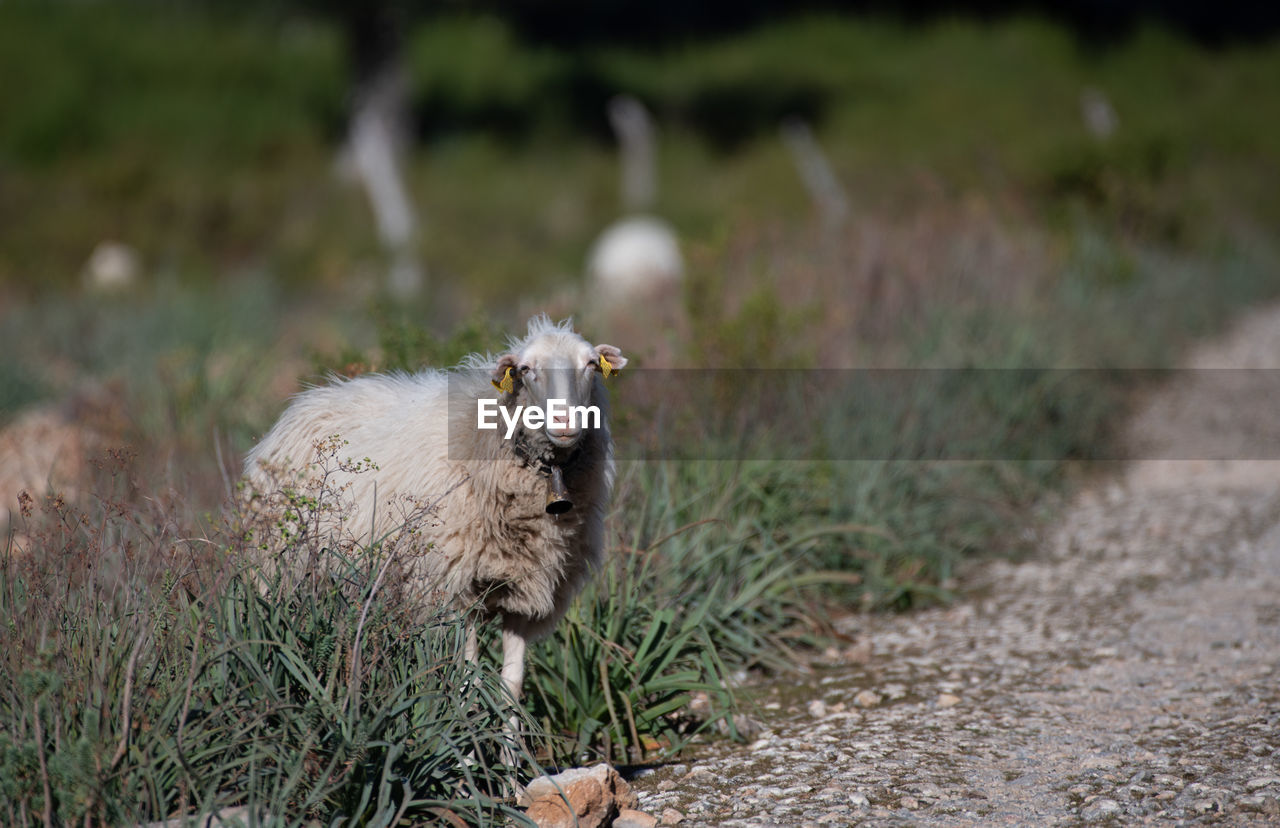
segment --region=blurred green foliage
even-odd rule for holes
[[[145,8],[131,4],[18,3],[0,8],[0,136],[0,226],[0,282],[34,288],[62,288],[74,280],[93,247],[104,239],[121,239],[142,250],[150,269],[211,273],[225,264],[272,253],[281,215],[323,163],[345,120],[346,79],[337,36],[332,30],[303,23],[278,30],[174,8]]]
[[[891,208],[923,187],[1007,193],[1052,219],[1075,205],[1103,214],[1139,237],[1214,242],[1233,221],[1280,221],[1279,150],[1271,137],[1280,125],[1280,51],[1265,43],[1208,50],[1154,27],[1117,44],[1090,48],[1056,26],[1025,18],[988,22],[948,20],[918,27],[864,18],[799,17],[735,35],[650,49],[604,46],[571,51],[523,41],[498,17],[481,15],[428,17],[410,32],[406,53],[415,130],[424,141],[410,170],[423,221],[422,251],[439,281],[467,280],[483,300],[494,300],[516,280],[543,289],[576,272],[588,241],[618,210],[604,102],[614,93],[631,92],[649,104],[662,128],[660,207],[692,241],[713,241],[727,226],[804,214],[810,207],[775,132],[781,118],[798,115],[811,120],[860,209]],[[0,201],[0,284],[27,291],[68,285],[98,241],[114,237],[139,247],[149,268],[207,277],[252,263],[294,286],[334,285],[378,255],[362,194],[331,182],[332,153],[341,139],[350,89],[340,34],[325,18],[217,15],[191,7],[7,3],[0,10]],[[1079,96],[1086,87],[1104,91],[1120,119],[1114,140],[1098,141],[1083,127]]]
[[[477,314],[462,322],[447,336],[436,335],[421,323],[384,307],[378,314],[379,349],[383,360],[379,370],[413,372],[426,367],[453,366],[467,354],[496,352],[506,343],[501,326],[485,316]]]

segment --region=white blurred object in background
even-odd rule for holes
[[[806,189],[828,228],[839,227],[850,215],[849,201],[846,192],[834,172],[826,156],[817,142],[808,123],[798,118],[791,118],[783,122],[780,129],[783,140],[791,154]]]
[[[117,241],[107,240],[98,244],[91,254],[84,267],[84,280],[87,287],[92,290],[104,292],[113,292],[128,289],[138,281],[141,270],[140,259],[133,247]]]
[[[647,212],[652,209],[656,191],[654,128],[649,114],[638,100],[629,96],[617,96],[609,102],[609,118],[619,142],[622,164],[622,192],[624,209],[631,214],[609,225],[595,243],[588,257],[587,274],[597,302],[612,305],[660,293],[679,285],[683,280],[684,266],[676,234],[668,223]]]
[[[1105,93],[1099,89],[1090,87],[1082,90],[1080,97],[1080,104],[1082,117],[1087,128],[1094,137],[1100,140],[1107,140],[1118,130],[1118,118],[1113,107]]]
[[[425,286],[425,275],[417,257],[417,218],[409,193],[401,163],[405,142],[403,125],[399,122],[405,97],[404,80],[399,71],[389,68],[379,74],[358,94],[352,118],[348,145],[340,162],[341,171],[354,173],[366,191],[384,250],[391,260],[387,276],[387,290],[394,298],[407,299],[419,295]]]

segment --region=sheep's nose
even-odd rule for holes
[[[557,412],[554,416],[550,418],[547,427],[547,431],[550,436],[557,439],[562,442],[567,442],[576,438],[580,433],[581,429],[576,427],[571,427],[570,420],[567,414]]]

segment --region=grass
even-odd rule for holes
[[[314,565],[302,576],[256,567],[255,541],[264,531],[252,512],[213,526],[202,538],[181,537],[129,506],[108,499],[83,509],[53,497],[39,502],[27,497],[5,547],[2,571],[5,655],[0,668],[0,746],[7,824],[123,824],[242,808],[250,820],[289,826],[320,817],[326,824],[393,825],[406,818],[481,825],[518,816],[499,797],[506,780],[499,761],[506,705],[495,672],[479,671],[462,658],[462,628],[453,616],[397,596],[386,574],[396,555],[391,547],[344,545],[322,535],[297,535],[282,553],[311,559]],[[324,491],[297,509],[299,522],[309,524],[335,493]],[[127,476],[129,459],[120,457],[108,477]]]
[[[423,612],[377,580],[390,552],[293,538],[334,577],[266,584],[243,565],[255,546],[225,508],[244,452],[302,382],[342,373],[449,364],[468,351],[497,349],[532,308],[580,309],[578,265],[593,235],[617,213],[616,172],[601,117],[606,97],[622,89],[645,98],[662,124],[660,211],[679,226],[688,264],[680,330],[666,337],[674,362],[723,372],[661,389],[674,411],[717,393],[727,410],[754,405],[743,372],[959,367],[946,395],[866,394],[834,384],[805,413],[803,435],[765,431],[727,460],[714,460],[698,429],[664,435],[682,457],[623,462],[609,532],[608,563],[552,637],[530,651],[524,768],[592,760],[645,761],[742,725],[741,674],[793,669],[828,639],[833,614],[911,608],[952,598],[965,565],[986,554],[1016,554],[1045,504],[1070,483],[1074,459],[1105,449],[1130,397],[1097,373],[1071,385],[992,370],[1172,366],[1185,342],[1218,329],[1236,310],[1275,296],[1278,147],[1280,52],[1269,43],[1208,51],[1156,28],[1098,49],[1038,20],[946,21],[919,28],[860,18],[800,18],[702,43],[643,50],[612,46],[569,52],[528,43],[496,18],[436,17],[411,33],[408,55],[420,148],[409,166],[432,283],[429,300],[388,304],[374,288],[381,263],[361,194],[329,178],[346,95],[339,38],[326,23],[160,11],[132,20],[126,8],[45,6],[0,4],[0,71],[27,80],[0,91],[0,426],[34,405],[73,402],[89,380],[104,390],[106,414],[78,417],[107,446],[134,445],[136,456],[99,457],[60,497],[37,482],[12,523],[0,575],[4,646],[0,677],[0,775],[8,824],[135,821],[244,805],[303,819],[389,825],[396,817],[486,824],[510,816],[499,798],[502,706],[487,658],[478,674],[460,662],[456,619]],[[814,215],[775,131],[781,115],[807,115],[850,194],[854,215],[834,234]],[[142,285],[114,297],[89,293],[76,282],[84,258],[105,237],[136,245],[146,266]],[[628,370],[615,383],[619,435],[645,435],[644,372]],[[1103,89],[1119,112],[1120,130],[1105,142],[1086,133],[1077,110],[1083,87]],[[939,460],[939,438],[976,421],[969,462]],[[293,502],[300,516],[325,500]]]

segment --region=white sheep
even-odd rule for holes
[[[610,225],[595,242],[588,256],[587,273],[594,296],[607,307],[629,307],[639,300],[649,300],[680,286],[684,275],[684,265],[675,231],[666,221],[647,213],[654,205],[656,187],[654,126],[642,102],[630,96],[620,95],[610,101],[608,114],[619,143],[622,160],[622,188],[624,208],[629,214]]]
[[[338,434],[346,443],[342,456],[372,460],[376,470],[332,469],[326,484],[342,491],[347,526],[366,526],[369,539],[396,536],[417,551],[407,562],[411,588],[447,596],[485,618],[501,618],[503,647],[502,678],[513,700],[520,700],[527,642],[550,633],[603,555],[603,523],[614,480],[613,446],[608,424],[608,396],[602,379],[628,363],[617,347],[592,344],[573,331],[570,320],[555,325],[544,314],[529,321],[527,337],[509,341],[509,352],[498,357],[471,355],[454,371],[428,370],[414,374],[370,374],[302,392],[246,458],[245,472],[252,487],[264,492],[276,471],[308,463],[318,445]],[[508,440],[504,418],[498,411],[496,430],[478,429],[478,401],[495,399],[510,414],[518,404],[547,410],[548,400],[565,400],[565,407],[596,407],[599,422],[574,422],[557,408],[542,427],[527,419]],[[477,651],[474,621],[468,630],[467,657],[475,659]],[[301,474],[321,474],[314,466]]]
[[[678,289],[683,279],[684,267],[677,239],[669,224],[653,215],[635,215],[618,220],[603,231],[590,252],[587,268],[592,284],[593,296],[597,304],[633,310],[636,302],[648,302]]]

